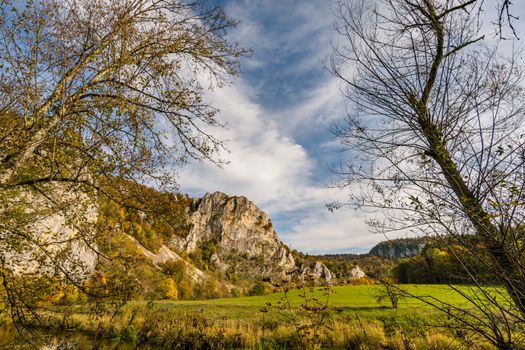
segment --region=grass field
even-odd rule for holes
[[[77,305],[66,320],[61,316],[48,315],[48,321],[57,330],[102,337],[125,343],[140,343],[142,349],[173,348],[244,348],[271,349],[312,347],[364,349],[463,349],[463,345],[450,330],[435,328],[446,319],[434,308],[422,301],[414,298],[401,298],[398,309],[392,309],[387,301],[377,303],[377,295],[382,286],[374,285],[350,285],[333,287],[328,302],[329,308],[324,312],[302,308],[306,301],[311,305],[314,297],[325,303],[327,293],[321,288],[300,290],[292,289],[286,294],[281,292],[267,295],[225,299],[185,301],[133,301],[116,313],[94,317]],[[446,285],[401,285],[410,294],[430,300],[441,299],[454,306],[468,307],[461,295]],[[478,339],[475,349],[491,349],[488,345]],[[467,286],[455,286],[463,292],[469,291]],[[117,349],[125,348],[110,346],[104,347],[99,344],[98,348]],[[278,307],[283,300],[290,305],[283,308]]]
[[[382,306],[375,300],[379,289],[383,288],[379,285],[348,285],[344,286],[335,286],[331,288],[335,293],[330,295],[330,304],[333,306],[355,308],[376,308]],[[166,306],[189,305],[224,305],[247,306],[264,306],[268,301],[275,302],[285,295],[283,292],[266,295],[247,297],[219,299],[182,301],[160,301],[156,302]],[[400,288],[420,297],[433,297],[441,299],[445,299],[450,303],[461,306],[464,302],[464,298],[455,291],[448,285],[411,285],[399,285]],[[415,299],[409,299],[404,303],[400,304],[400,308],[410,308],[425,305],[424,303]],[[303,299],[299,297],[301,289],[291,289],[288,294],[292,302],[299,302]],[[323,288],[316,287],[313,294],[319,297],[323,297]],[[456,286],[454,287],[467,292],[470,287],[464,286]],[[383,306],[388,306],[388,302],[383,302]]]
[[[427,316],[436,312],[435,308],[416,298],[404,298],[400,301],[398,309],[392,309],[388,301],[384,300],[380,303],[376,300],[382,286],[376,285],[348,285],[331,287],[334,293],[329,296],[328,305],[340,309],[344,313],[352,313],[368,319],[377,319],[394,316],[405,317],[408,310],[410,315],[419,314]],[[280,299],[284,297],[284,292],[266,295],[247,297],[221,299],[182,301],[155,301],[155,307],[171,310],[201,310],[206,313],[210,312],[210,318],[218,314],[222,317],[227,316],[231,318],[243,318],[264,307],[270,302],[274,307]],[[413,295],[425,298],[431,301],[435,299],[441,300],[458,307],[469,307],[462,296],[447,285],[399,285],[403,289]],[[292,289],[286,294],[292,306],[298,306],[304,303],[304,298],[299,296],[303,291],[299,289]],[[314,296],[323,301],[327,299],[322,288],[314,288],[312,293],[308,288],[306,294],[310,297]],[[133,308],[143,308],[146,302],[133,302],[129,306]],[[454,286],[465,292],[470,289],[466,286]],[[248,311],[243,313],[243,309]]]

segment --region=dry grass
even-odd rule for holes
[[[265,313],[258,321],[237,319],[208,319],[203,312],[183,312],[170,309],[158,309],[139,312],[126,310],[113,316],[94,317],[86,314],[73,314],[65,321],[57,315],[47,314],[47,324],[56,331],[67,329],[93,337],[112,339],[118,338],[131,343],[171,349],[185,348],[244,349],[283,349],[312,348],[376,350],[380,349],[399,350],[452,350],[468,349],[465,345],[456,340],[445,330],[398,327],[386,327],[383,322],[376,320],[361,319],[357,316],[349,317],[330,318],[323,329],[319,338],[315,344],[305,344],[298,338],[296,330],[292,324],[281,318],[277,314]],[[487,344],[479,343],[472,348],[481,349],[491,349]]]
[[[305,332],[299,332],[287,316],[289,310],[280,309],[278,301],[282,299],[282,292],[266,296],[216,300],[171,302],[167,301],[158,301],[152,304],[142,301],[133,302],[117,310],[107,308],[101,313],[90,313],[87,305],[76,305],[65,319],[63,308],[56,313],[48,312],[43,315],[44,333],[81,335],[86,341],[116,339],[128,344],[142,344],[143,349],[169,348],[196,349],[202,348],[225,349],[290,349],[319,347],[333,349],[388,349],[392,350],[471,349],[492,349],[478,337],[463,336],[470,344],[462,343],[449,329],[426,327],[425,323],[439,324],[439,314],[419,301],[404,300],[397,310],[376,303],[374,297],[374,286],[347,286],[334,288],[338,292],[330,297],[329,315],[324,319],[321,331],[314,336],[305,336]],[[459,304],[452,293],[440,286],[408,286],[414,293],[443,295]],[[288,296],[292,313],[304,318],[295,323],[299,325],[308,324],[299,308],[304,299],[299,296],[299,291],[291,290]],[[322,289],[307,293],[309,299],[313,296],[323,299]]]

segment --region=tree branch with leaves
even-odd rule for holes
[[[6,284],[20,272],[12,258],[25,255],[36,263],[46,266],[45,270],[81,285],[79,279],[85,269],[80,258],[73,262],[71,250],[87,247],[97,253],[93,238],[97,207],[97,196],[101,193],[119,193],[113,198],[125,204],[127,197],[137,198],[136,193],[129,193],[130,186],[119,191],[123,179],[157,186],[166,189],[176,189],[176,168],[191,159],[206,160],[222,164],[217,152],[225,147],[224,141],[214,137],[214,130],[223,126],[217,116],[217,110],[208,101],[208,92],[227,83],[238,71],[239,57],[250,53],[225,39],[225,33],[238,24],[226,16],[222,9],[208,6],[205,1],[160,0],[156,1],[135,0],[115,1],[106,0],[44,1],[0,2],[0,221],[2,277]],[[67,251],[60,242],[71,242]]]

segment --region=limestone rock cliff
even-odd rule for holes
[[[231,197],[223,193],[217,192],[211,194],[207,194],[198,202],[194,206],[194,211],[191,217],[192,227],[187,237],[183,239],[175,238],[171,243],[180,250],[190,254],[204,247],[214,250],[209,261],[213,269],[226,274],[234,274],[242,278],[258,278],[270,281],[280,282],[293,279],[307,274],[318,280],[327,281],[331,280],[331,273],[324,265],[302,270],[297,267],[294,259],[288,247],[280,241],[268,216],[253,203],[243,196]]]
[[[361,279],[362,278],[366,277],[366,273],[357,265],[351,269],[346,277],[347,277],[351,280]]]
[[[386,259],[397,260],[402,258],[406,258],[414,256],[418,254],[422,251],[429,239],[425,237],[421,237],[417,238],[403,238],[386,241],[379,243],[370,250],[369,255],[377,256]]]
[[[0,209],[0,214],[6,218],[11,218],[11,227],[0,231],[0,248],[2,259],[15,274],[30,274],[34,273],[67,275],[71,279],[83,280],[93,272],[97,263],[96,245],[94,241],[95,231],[95,226],[98,216],[98,205],[93,195],[77,184],[67,184],[51,182],[40,186],[39,191],[24,189],[3,194],[8,197],[6,209]],[[25,239],[15,243],[13,231],[23,235]],[[18,209],[19,215],[13,215]]]
[[[300,271],[300,279],[303,280],[311,279],[324,282],[327,284],[332,284],[334,280],[333,273],[332,275],[331,271],[322,263],[318,261],[310,266],[308,265],[303,267]]]

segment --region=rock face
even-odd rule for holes
[[[349,272],[347,277],[351,279],[352,280],[358,279],[366,277],[366,275],[364,271],[358,266],[356,264],[356,266],[352,268]]]
[[[423,249],[428,241],[428,239],[424,237],[419,238],[407,238],[397,239],[381,242],[379,243],[370,250],[369,255],[377,256],[381,258],[395,260],[403,258],[411,257],[419,254]]]
[[[172,243],[181,251],[185,251],[190,254],[202,248],[212,251],[210,262],[214,270],[227,274],[234,274],[242,278],[258,278],[278,282],[289,280],[303,272],[299,270],[288,247],[280,241],[268,216],[245,197],[231,197],[219,192],[204,195],[199,203],[194,203],[195,211],[192,215],[191,220],[193,225],[186,239],[175,239]],[[317,266],[304,273],[309,273],[318,279],[325,281],[331,280],[331,273],[324,265]]]
[[[98,216],[98,206],[95,197],[76,184],[64,184],[52,182],[44,185],[39,189],[44,192],[22,190],[10,194],[9,210],[22,210],[23,214],[14,217],[16,221],[13,226],[20,232],[24,233],[27,239],[18,245],[12,244],[13,234],[8,230],[0,231],[0,247],[2,258],[15,274],[30,274],[34,273],[68,275],[68,277],[80,281],[84,279],[93,272],[98,261],[94,239],[95,235],[95,227]],[[0,210],[0,214],[7,213]]]
[[[327,284],[332,284],[334,280],[333,274],[331,272],[325,265],[318,261],[311,266],[307,266],[303,268],[301,272],[301,276],[303,280],[311,279],[319,281],[323,281]]]

